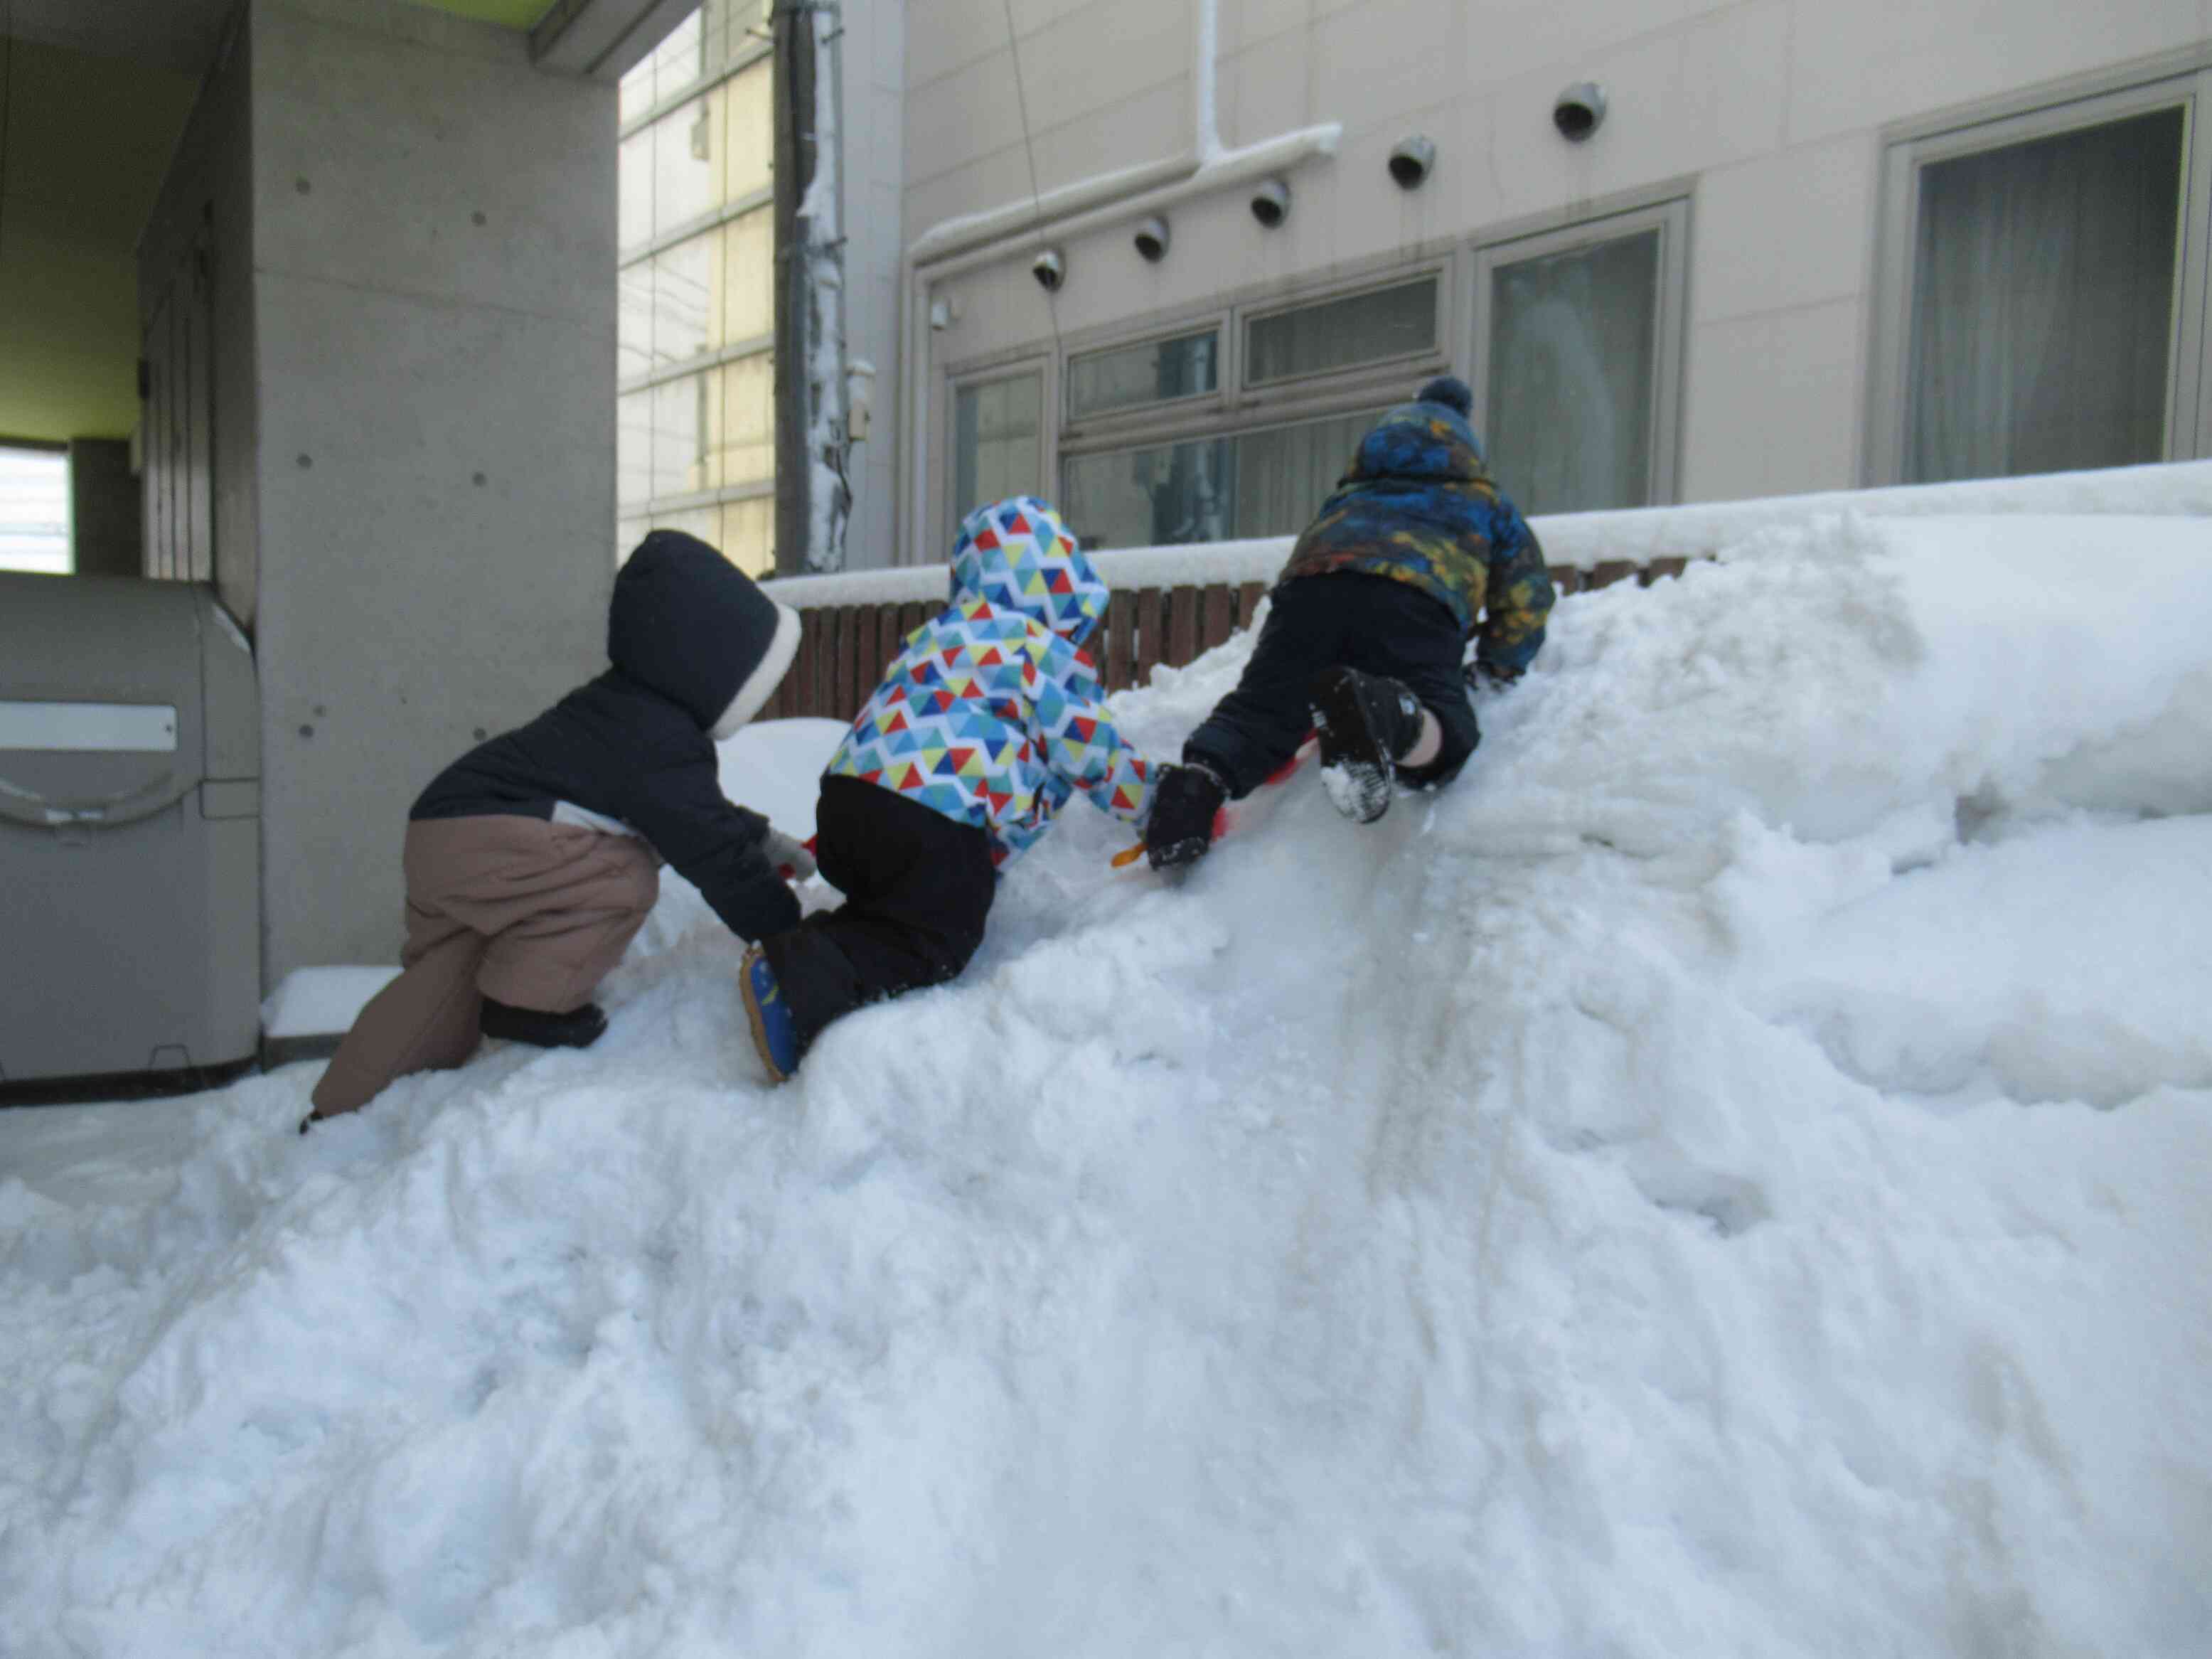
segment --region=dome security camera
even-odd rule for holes
[[[1059,249],[1048,247],[1041,251],[1033,260],[1031,269],[1033,276],[1041,287],[1049,293],[1057,291],[1066,280],[1066,266],[1064,256]]]
[[[1251,198],[1249,205],[1254,216],[1263,228],[1273,229],[1279,227],[1286,220],[1290,209],[1290,190],[1287,183],[1279,179],[1271,179],[1258,187]]]
[[[1569,86],[1558,95],[1553,112],[1553,124],[1562,137],[1577,143],[1586,140],[1595,132],[1606,117],[1607,101],[1603,88],[1594,82],[1585,82]]]
[[[1133,238],[1135,249],[1143,258],[1150,263],[1158,263],[1166,256],[1170,242],[1170,228],[1164,218],[1154,216],[1145,219],[1136,227]]]
[[[1434,143],[1425,135],[1414,134],[1403,139],[1392,149],[1388,163],[1389,170],[1395,182],[1403,189],[1410,191],[1422,185],[1433,169],[1436,153]]]

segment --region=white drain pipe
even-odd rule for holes
[[[941,222],[913,240],[902,259],[901,283],[902,353],[900,399],[906,507],[898,532],[898,557],[901,563],[927,562],[938,555],[926,542],[930,460],[927,430],[930,287],[953,276],[1012,257],[1049,236],[1074,237],[1124,219],[1133,220],[1188,199],[1237,186],[1335,151],[1342,125],[1332,122],[1296,131],[1231,151],[1221,149],[1217,115],[1218,0],[1196,0],[1193,54],[1194,143],[1184,155],[1091,177],[988,210]]]

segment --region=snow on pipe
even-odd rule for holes
[[[1218,51],[1218,0],[1199,0],[1194,36],[1194,143],[1182,155],[1091,176],[989,210],[945,220],[922,232],[909,246],[908,258],[915,264],[927,264],[1024,231],[1032,231],[1091,207],[1109,203],[1188,175],[1221,154],[1216,105],[1215,61]]]

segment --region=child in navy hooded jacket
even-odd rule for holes
[[[861,1005],[957,976],[981,944],[999,870],[1037,839],[1077,789],[1117,818],[1140,824],[1152,805],[1152,768],[1115,730],[1095,671],[1078,648],[1103,617],[1109,592],[1053,508],[1036,498],[1017,496],[970,514],[954,547],[948,608],[911,634],[830,760],[821,784],[816,847],[821,873],[845,895],[845,903],[764,940],[746,956],[743,987],[756,1042],[772,1074],[787,1077],[824,1026]]]
[[[526,725],[483,743],[445,768],[412,805],[403,853],[407,895],[403,972],[364,1008],[313,1091],[314,1119],[357,1109],[402,1073],[462,1064],[483,1035],[545,1046],[588,1046],[606,1028],[591,994],[619,959],[655,901],[661,859],[694,883],[724,923],[749,940],[793,925],[799,908],[778,866],[812,867],[799,845],[721,794],[715,747],[763,707],[793,658],[801,629],[797,612],[775,602],[711,545],[665,529],[648,534],[617,574],[608,613],[608,670]]]

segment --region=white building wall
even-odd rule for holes
[[[1337,270],[1455,246],[1679,184],[1692,203],[1677,496],[1693,501],[1856,486],[1862,479],[1881,153],[1894,126],[2212,40],[2212,0],[2097,0],[2063,8],[2027,0],[1218,0],[1218,101],[1222,142],[1234,147],[1321,122],[1343,124],[1338,154],[1299,169],[1289,224],[1263,232],[1236,194],[1176,209],[1172,255],[1159,267],[1139,261],[1121,224],[1066,242],[1071,276],[1049,306],[1027,273],[1031,242],[935,289],[957,315],[927,340],[930,420],[940,425],[944,370],[1071,335],[1174,313],[1234,290],[1307,284]],[[1041,188],[1175,155],[1193,143],[1193,0],[1015,0],[1011,44],[1005,0],[935,0],[910,8],[906,58],[904,223],[908,245],[940,222],[1027,198],[1032,147]],[[1588,143],[1563,142],[1549,118],[1559,90],[1583,79],[1607,88],[1609,115]],[[1437,142],[1438,167],[1420,191],[1400,191],[1383,171],[1391,144],[1416,130]],[[1028,143],[1011,74],[1018,55],[1028,104]],[[908,539],[907,557],[930,557],[927,534]],[[942,464],[940,435],[924,465]]]

